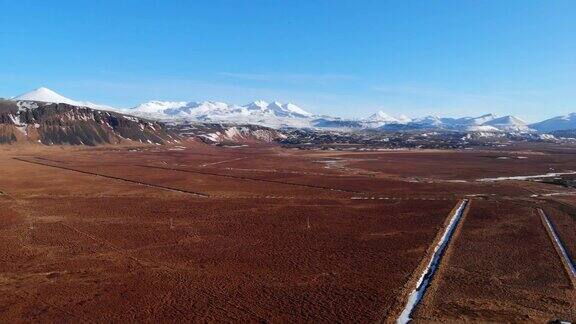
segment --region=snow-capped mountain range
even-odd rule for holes
[[[402,128],[409,129],[437,128],[451,130],[484,131],[530,131],[528,125],[517,117],[511,116],[499,117],[493,114],[489,114],[478,117],[452,118],[443,118],[436,116],[429,116],[412,119],[406,116],[394,117],[382,111],[377,112],[364,119],[356,120],[350,120],[327,116],[314,115],[291,103],[267,102],[260,100],[242,106],[218,102],[207,101],[201,102],[173,102],[151,101],[128,110],[131,115],[167,121],[180,120],[214,122],[230,122],[259,125],[278,128],[285,127],[335,129],[353,130],[362,129],[378,129],[385,130]]]
[[[420,125],[420,128],[432,128],[447,129],[471,131],[492,132],[496,131],[517,132],[522,132],[531,131],[531,129],[527,123],[517,117],[508,115],[508,116],[499,117],[498,115],[492,114],[487,114],[477,117],[449,118],[443,118],[436,116],[429,116],[412,120],[409,124],[416,126]]]
[[[547,132],[558,130],[576,129],[576,113],[552,118],[538,123],[529,124],[515,116],[499,116],[492,114],[487,114],[477,117],[450,118],[435,116],[429,116],[414,118],[403,116],[394,117],[381,111],[375,113],[363,119],[345,119],[336,117],[315,115],[291,103],[269,102],[260,100],[244,105],[239,105],[213,101],[193,102],[150,101],[128,109],[123,109],[81,101],[72,100],[57,93],[47,88],[42,87],[10,99],[22,103],[32,102],[61,103],[101,110],[109,110],[135,116],[167,122],[182,123],[195,121],[206,122],[218,122],[242,124],[251,124],[277,128],[291,127],[296,128],[328,129],[339,130],[359,130],[363,129],[388,130],[437,129],[477,132],[530,132],[534,131]]]
[[[299,107],[291,103],[284,104],[277,102],[268,103],[262,100],[258,100],[246,105],[236,105],[219,102],[208,101],[200,102],[173,102],[151,101],[125,111],[127,113],[137,116],[167,121],[181,120],[186,121],[225,122],[234,122],[248,124],[255,124],[273,127],[303,127],[308,126],[307,121],[314,116]]]

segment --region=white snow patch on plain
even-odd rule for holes
[[[550,173],[538,175],[520,176],[499,177],[491,178],[487,178],[477,179],[478,182],[492,182],[496,181],[517,180],[525,180],[543,178],[556,177],[564,175],[571,175],[576,174],[576,172],[572,171],[568,171],[570,172],[564,172]]]
[[[541,211],[543,217],[548,228],[552,234],[553,237],[556,244],[560,251],[562,256],[566,262],[568,266],[571,273],[571,276],[576,278],[576,270],[573,262],[572,261],[565,248],[558,236],[555,230],[544,211]]]

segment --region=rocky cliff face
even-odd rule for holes
[[[161,123],[138,118],[108,111],[99,110],[62,103],[46,103],[30,101],[16,101],[0,100],[0,144],[27,143],[40,143],[46,145],[89,145],[129,143],[134,142],[156,144],[163,144],[177,141],[179,137],[170,131]]]
[[[225,144],[268,143],[276,142],[286,137],[281,131],[263,126],[253,125],[246,125],[211,123],[190,122],[172,125],[169,127],[183,138],[191,138],[196,139],[208,144]]]

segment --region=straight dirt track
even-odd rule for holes
[[[63,166],[59,166],[37,161],[31,161],[24,159],[16,157],[12,159],[22,162],[35,164],[53,168],[76,172],[89,175],[111,179],[115,180],[122,181],[155,188],[194,195],[200,197],[209,197],[208,194],[182,189],[180,189],[159,185],[128,179],[119,177],[106,175],[89,171],[80,170],[68,167]]]
[[[361,192],[352,190],[319,186],[304,184],[286,182],[267,179],[252,178],[248,177],[223,174],[202,171],[186,169],[163,167],[154,166],[146,165],[134,165],[139,167],[156,169],[167,170],[189,173],[205,175],[214,176],[233,179],[243,180],[254,181],[287,185],[308,188],[318,189],[332,191],[336,191],[350,193],[360,194]]]

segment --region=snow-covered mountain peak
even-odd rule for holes
[[[266,109],[268,109],[276,113],[278,113],[285,114],[286,112],[282,104],[282,103],[275,101],[267,105]]]
[[[398,119],[393,117],[382,111],[379,111],[371,115],[367,118],[368,121],[377,122],[399,122],[399,120]]]
[[[49,103],[60,103],[83,107],[87,107],[95,109],[116,111],[118,109],[108,106],[95,104],[90,102],[77,101],[63,96],[56,92],[52,90],[45,87],[41,87],[31,91],[12,98],[11,100],[16,101],[31,101]]]
[[[421,117],[414,119],[415,122],[424,124],[429,125],[439,125],[443,124],[441,119],[439,116],[435,115],[429,115],[427,116]]]
[[[306,116],[311,116],[312,114],[308,112],[296,105],[292,103],[287,103],[284,105],[285,109],[286,109],[291,112],[294,113]]]
[[[530,129],[526,122],[515,116],[508,115],[502,117],[496,118],[484,123],[483,125],[493,126],[501,130],[510,131],[529,131]]]
[[[12,100],[19,101],[34,101],[50,103],[64,103],[74,105],[78,104],[79,102],[65,97],[57,93],[56,92],[45,87],[41,87],[34,90],[27,92],[16,97],[12,98]]]
[[[220,109],[230,107],[230,105],[226,103],[222,102],[214,101],[203,101],[199,102],[191,102],[186,105],[193,108],[216,109]]]
[[[379,111],[375,113],[368,116],[367,120],[373,120],[388,119],[390,116],[385,113],[381,111]]]
[[[499,116],[495,114],[489,113],[490,114],[486,114],[476,117],[465,117],[457,119],[456,118],[456,122],[465,126],[467,125],[472,126],[479,126],[483,124],[493,120],[499,118]]]
[[[567,130],[576,129],[576,113],[571,113],[569,114],[555,117],[536,123],[530,125],[531,128],[544,132],[560,130]]]
[[[290,116],[301,117],[299,118],[313,116],[311,114],[294,104],[290,103],[283,104],[280,102],[276,101],[269,103],[263,100],[257,100],[242,107],[250,111],[259,111],[265,113],[283,117]]]
[[[405,125],[411,122],[412,120],[406,116],[396,117],[390,115],[382,111],[379,111],[359,121],[362,128],[378,128],[390,126],[395,127],[399,125]]]
[[[509,115],[498,118],[492,120],[492,121],[500,123],[507,123],[519,125],[525,125],[526,123],[525,121],[515,116]]]
[[[244,106],[250,110],[264,110],[269,106],[268,102],[267,102],[263,100],[257,100],[255,101],[250,103]]]
[[[497,114],[490,113],[477,117],[477,119],[482,118],[490,119],[494,119],[500,117]]]
[[[496,114],[490,113],[471,119],[477,124],[481,124],[498,118],[500,117]]]
[[[308,117],[312,115],[308,112],[304,110],[296,105],[292,103],[288,103],[284,104],[275,101],[267,107],[272,110],[279,111],[282,113],[289,115],[296,115],[300,117]]]
[[[400,115],[395,119],[399,120],[400,123],[408,123],[412,121],[412,118],[409,117],[405,115]]]
[[[131,110],[143,112],[148,113],[155,113],[160,112],[166,109],[172,109],[181,107],[186,106],[187,102],[182,102],[160,101],[149,101],[131,109]]]

